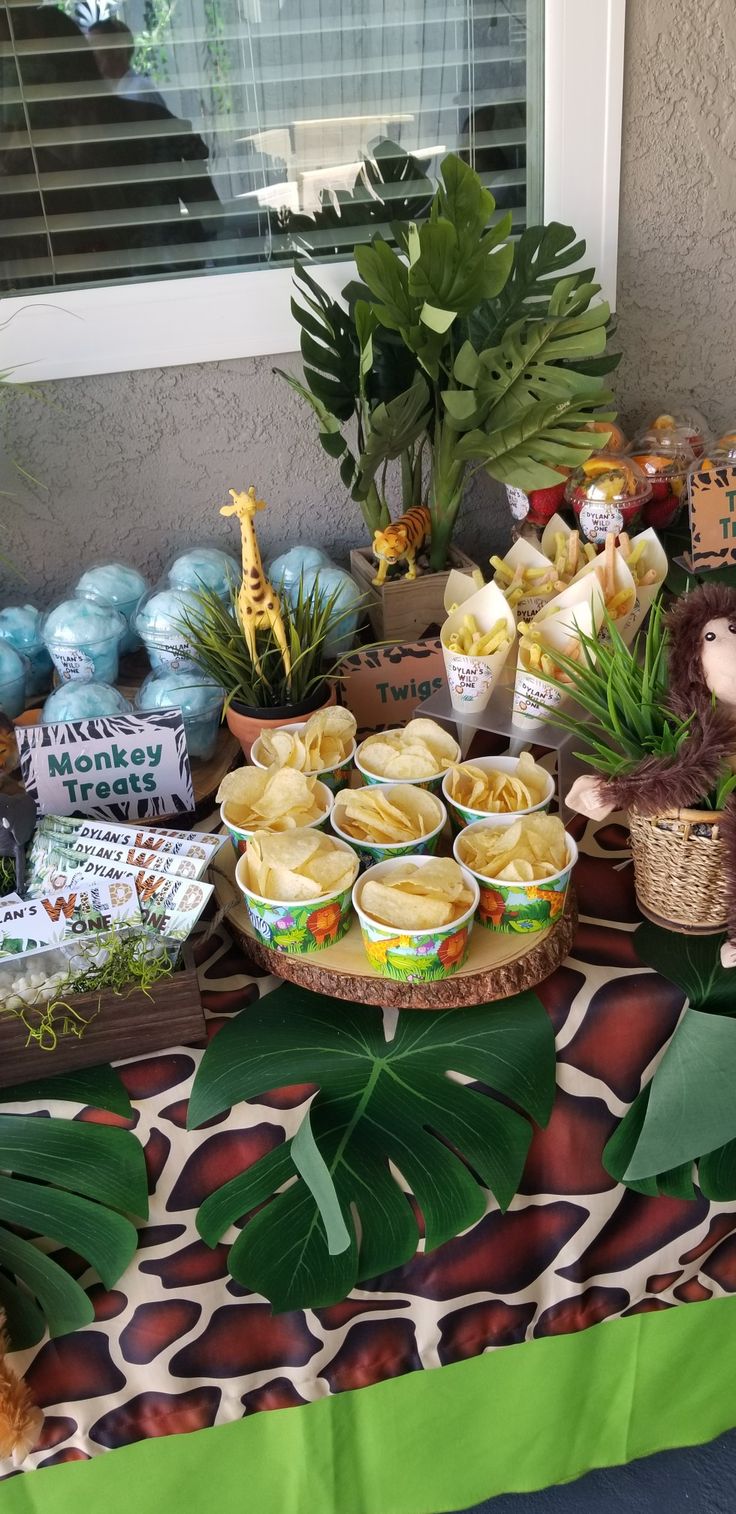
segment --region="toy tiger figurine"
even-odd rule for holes
[[[409,582],[417,578],[416,557],[424,545],[429,542],[431,531],[430,511],[424,506],[416,506],[385,528],[374,533],[372,550],[379,563],[378,572],[372,581],[375,586],[380,586],[384,583],[389,567],[404,558],[408,565],[406,578]]]

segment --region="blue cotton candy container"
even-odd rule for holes
[[[7,641],[0,641],[0,710],[12,720],[21,714],[25,706],[28,663]]]
[[[148,588],[146,580],[136,568],[116,562],[92,567],[81,576],[74,591],[76,595],[114,606],[124,618],[127,627],[120,645],[121,656],[133,651],[141,644],[139,638],[130,628],[130,622],[139,601]]]
[[[47,724],[131,713],[132,705],[115,687],[96,681],[76,681],[62,684],[51,693],[44,704],[41,717],[41,724]]]
[[[336,566],[322,549],[303,545],[298,545],[271,561],[268,571],[268,575],[275,588],[290,595],[291,589],[298,590],[299,581],[301,577],[318,569]]]
[[[224,695],[224,691],[217,683],[198,672],[161,670],[149,674],[136,694],[136,709],[141,712],[173,707],[181,709],[190,757],[207,760],[213,755],[216,744]]]
[[[49,612],[44,621],[42,629],[44,640],[61,680],[65,682],[80,680],[114,684],[118,675],[119,646],[127,629],[126,621],[113,606],[85,598],[66,600]]]
[[[50,684],[53,664],[43,641],[41,630],[41,612],[31,605],[7,607],[0,611],[0,638],[11,646],[16,652],[27,660],[26,698],[30,698],[46,692]]]
[[[168,581],[174,587],[196,590],[211,589],[224,601],[228,600],[233,588],[238,586],[241,576],[241,568],[236,559],[220,549],[205,547],[196,547],[178,556],[168,570]]]
[[[191,589],[160,585],[141,600],[134,617],[133,626],[145,645],[153,670],[191,671],[198,670],[193,651],[181,622],[183,616],[199,618],[200,611],[196,596]]]
[[[279,592],[283,593],[292,607],[296,603],[301,580],[305,593],[310,593],[317,583],[320,603],[326,601],[338,590],[335,607],[336,625],[325,641],[325,657],[333,659],[345,655],[351,650],[360,614],[361,591],[349,573],[339,568],[320,548],[299,545],[277,558],[270,564],[269,577]]]

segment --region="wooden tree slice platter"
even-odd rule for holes
[[[310,990],[349,1001],[399,1009],[440,1010],[465,1007],[501,999],[535,986],[553,973],[570,951],[577,922],[576,900],[572,887],[568,892],[564,915],[552,926],[531,936],[491,932],[476,924],[471,937],[469,958],[464,967],[448,979],[416,984],[399,982],[382,976],[367,962],[357,918],[343,940],[318,952],[300,955],[275,951],[264,945],[252,928],[235,879],[236,858],[229,842],[221,848],[209,870],[218,904],[228,924],[250,958],[264,970]]]

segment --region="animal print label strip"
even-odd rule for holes
[[[142,915],[135,886],[131,880],[118,881],[91,879],[82,885],[34,900],[8,904],[4,900],[0,912],[0,958],[29,954],[101,931],[120,930],[139,930],[142,925]]]
[[[223,843],[223,836],[191,831],[177,831],[154,828],[147,830],[138,825],[111,824],[101,821],[54,815],[48,815],[39,821],[38,830],[42,835],[61,834],[87,840],[96,840],[102,844],[170,855],[179,855],[210,861]]]
[[[68,888],[95,879],[110,881],[132,881],[137,892],[143,922],[146,928],[176,942],[183,942],[191,932],[213,891],[212,886],[200,880],[193,880],[137,867],[132,864],[113,864],[97,858],[71,855],[64,849],[48,846],[43,848],[34,846],[29,892],[37,896],[58,889]]]
[[[87,839],[50,830],[44,834],[51,845],[66,853],[70,857],[93,857],[102,862],[109,862],[115,865],[128,865],[138,869],[162,872],[168,875],[199,879],[208,866],[208,859],[153,852],[129,846],[110,846],[96,839]]]

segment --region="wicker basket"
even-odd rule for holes
[[[720,831],[723,812],[680,809],[647,819],[632,811],[629,818],[637,900],[642,913],[655,923],[677,932],[687,934],[710,934],[724,929],[727,923],[727,894],[724,864],[724,846]]]

